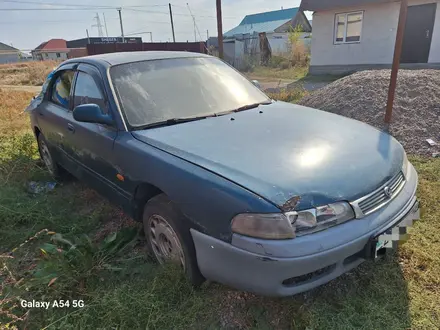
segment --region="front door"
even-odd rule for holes
[[[405,27],[403,45],[401,57],[401,63],[427,63],[429,55],[435,18],[436,8],[437,4],[435,3],[422,5],[412,6],[408,6],[408,13]]]
[[[70,159],[71,170],[80,179],[84,181],[115,203],[122,205],[124,207],[130,198],[130,194],[124,190],[120,182],[117,178],[118,171],[116,163],[117,156],[113,151],[114,141],[118,134],[116,127],[93,123],[78,122],[73,117],[72,112],[68,124],[70,128],[70,134],[63,147],[65,152]],[[109,108],[108,99],[104,90],[100,73],[96,68],[86,64],[80,64],[77,69],[77,75],[74,83],[73,98],[73,108],[82,104],[95,104],[99,106],[104,113],[111,113]]]

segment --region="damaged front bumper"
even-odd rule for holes
[[[200,271],[206,278],[215,281],[240,289],[270,296],[288,296],[303,292],[324,284],[359,265],[367,258],[365,251],[370,251],[372,240],[409,217],[413,219],[412,213],[416,208],[417,201],[415,196],[417,185],[417,174],[414,168],[410,166],[407,182],[397,197],[385,207],[361,219],[348,222],[314,234],[287,240],[262,240],[234,234],[231,244],[225,242],[191,229],[191,233],[194,241]]]

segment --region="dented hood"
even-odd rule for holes
[[[371,192],[398,172],[402,165],[404,151],[401,145],[391,136],[364,123],[326,112],[283,102],[275,102],[254,109],[219,117],[209,118],[197,121],[133,132],[135,138],[205,168],[242,186],[277,205],[282,209],[288,208],[300,210],[338,201],[351,201]]]

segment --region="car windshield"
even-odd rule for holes
[[[187,118],[213,115],[227,111],[231,111],[247,105],[269,102],[269,98],[250,82],[234,69],[216,58],[200,57],[142,61],[118,65],[111,68],[110,74],[117,96],[126,119],[132,128],[137,128],[178,118]]]

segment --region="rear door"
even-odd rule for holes
[[[427,63],[428,61],[431,44],[437,4],[435,2],[430,4],[411,6],[408,7],[408,12],[404,35],[401,58],[401,63]]]
[[[123,190],[117,177],[118,171],[116,163],[116,156],[113,151],[114,141],[118,135],[117,127],[100,124],[79,122],[73,118],[72,112],[68,125],[70,127],[69,136],[64,146],[64,150],[71,159],[75,167],[72,170],[76,172],[77,177],[84,180],[101,193],[113,201],[119,204],[124,204],[131,196]],[[80,64],[77,69],[73,94],[73,109],[77,106],[83,104],[98,104],[104,113],[114,116],[110,108],[107,95],[104,88],[103,79],[98,69],[93,66],[85,64]]]
[[[72,88],[75,71],[75,65],[71,64],[60,68],[54,75],[48,87],[46,94],[42,103],[36,110],[39,129],[45,137],[52,154],[57,162],[64,166],[66,160],[63,156],[62,147],[65,138],[68,132],[68,122],[71,116],[72,96]]]

